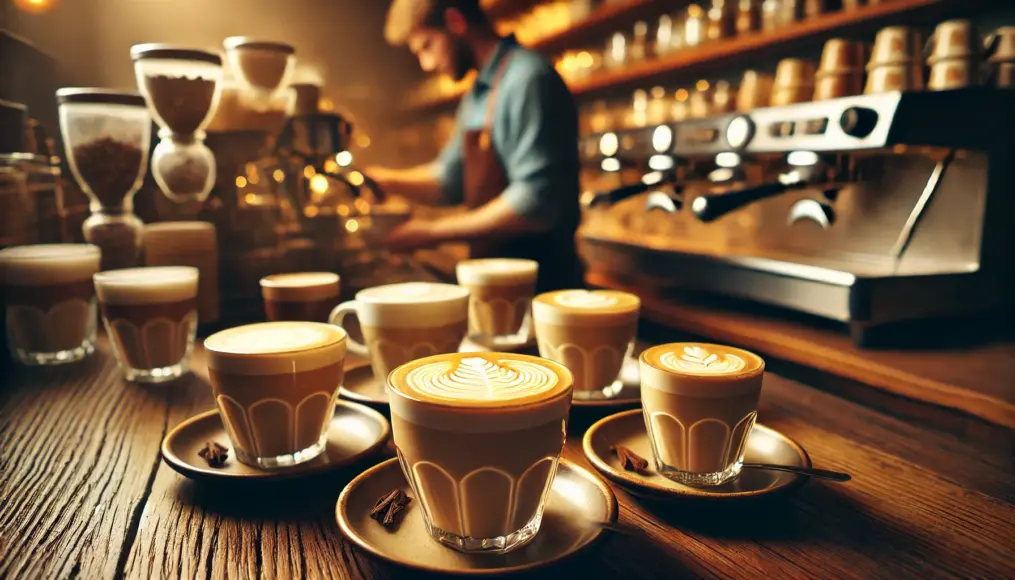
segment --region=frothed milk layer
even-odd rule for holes
[[[698,397],[729,397],[750,392],[756,388],[765,367],[763,359],[748,351],[726,346],[702,343],[673,343],[653,347],[643,352],[640,359],[642,385],[676,394]]]
[[[317,322],[269,322],[236,327],[218,332],[205,340],[209,368],[218,372],[248,375],[271,375],[310,371],[344,361],[346,334],[340,327]]]
[[[557,363],[528,355],[501,353],[452,353],[423,358],[398,367],[388,377],[392,411],[407,421],[437,429],[451,429],[474,433],[526,428],[559,419],[569,408],[573,378],[569,370]]]
[[[128,305],[173,303],[195,298],[197,295],[199,271],[192,267],[146,267],[108,271],[95,274],[94,279],[96,291],[100,301],[107,304]]]
[[[338,297],[340,288],[340,279],[337,274],[326,272],[301,272],[267,276],[261,280],[262,293],[264,298],[270,300],[301,302],[323,300]]]
[[[356,300],[365,306],[357,309],[357,314],[363,326],[413,328],[451,325],[467,318],[469,290],[456,285],[421,282],[413,282],[378,286],[357,292]]]
[[[488,259],[466,260],[459,263],[456,268],[457,279],[460,284],[475,285],[517,285],[535,281],[538,274],[538,263],[532,260],[499,258],[497,259]]]
[[[533,314],[537,322],[574,326],[596,326],[616,324],[621,321],[635,320],[639,317],[640,300],[637,296],[623,292],[608,290],[563,290],[541,294],[533,300]]]
[[[20,246],[0,250],[0,283],[21,286],[65,284],[89,279],[100,269],[101,253],[98,247],[90,244],[40,244],[38,245]]]

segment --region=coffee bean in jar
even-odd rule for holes
[[[156,114],[161,117],[166,127],[178,135],[190,135],[200,129],[212,108],[217,82],[200,77],[192,77],[183,76],[175,77],[163,75],[146,75],[144,79],[145,89]]]
[[[134,144],[119,141],[109,137],[101,137],[72,147],[72,161],[83,186],[105,207],[118,207],[123,205],[124,198],[135,189],[135,185],[143,178],[139,171],[143,162],[144,152]]]

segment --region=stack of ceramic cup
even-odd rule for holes
[[[736,109],[740,112],[748,112],[756,108],[768,106],[771,97],[772,91],[773,80],[771,76],[754,70],[747,70],[744,74],[736,98]]]
[[[844,39],[835,38],[829,40],[825,43],[816,77],[813,100],[823,100],[860,94],[863,88],[863,61],[864,47],[862,43]]]
[[[923,69],[921,56],[921,41],[918,32],[904,26],[893,26],[881,29],[877,34],[871,56],[867,66],[868,76],[864,92],[868,94],[896,91],[906,91],[923,90]]]
[[[954,90],[979,83],[976,65],[978,58],[977,36],[969,20],[950,20],[941,23],[937,26],[928,44],[928,56],[927,63],[930,67],[930,75],[928,83],[928,90]]]
[[[992,85],[1001,88],[1015,88],[1015,27],[1002,27],[993,32],[988,38],[987,43],[988,62],[992,69]]]
[[[778,106],[809,101],[813,95],[815,79],[815,70],[812,62],[800,59],[783,59],[778,64],[776,71],[771,98],[771,105]]]

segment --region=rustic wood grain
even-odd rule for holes
[[[634,292],[642,298],[642,313],[645,318],[663,325],[725,343],[739,345],[763,354],[790,361],[843,377],[914,400],[957,410],[1010,429],[1015,429],[1015,343],[1007,342],[937,351],[859,349],[844,334],[759,314],[739,312],[735,314],[696,304],[692,306],[655,295],[651,290],[592,271],[586,276],[591,284]]]
[[[309,480],[272,485],[208,485],[187,481],[158,460],[158,444],[168,427],[212,406],[201,351],[194,354],[195,375],[162,388],[124,385],[102,341],[99,355],[78,368],[54,371],[20,370],[0,396],[0,462],[0,578],[80,578],[151,577],[396,579],[428,577],[370,558],[342,539],[332,513],[340,489],[363,468],[388,456],[371,458],[345,470]],[[759,420],[797,439],[809,452],[816,466],[851,472],[855,479],[847,485],[811,482],[790,497],[728,506],[687,502],[667,503],[638,499],[617,488],[621,523],[642,531],[632,535],[609,532],[602,543],[575,558],[525,577],[706,578],[747,577],[811,578],[1007,578],[1015,566],[1015,458],[990,447],[977,448],[948,435],[906,423],[836,397],[770,374],[764,387]],[[605,412],[574,408],[565,455],[583,465],[579,436]],[[998,441],[998,449],[1011,449],[1011,441]]]

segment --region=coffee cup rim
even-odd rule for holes
[[[294,353],[309,353],[324,349],[333,348],[347,342],[348,334],[346,330],[339,326],[324,323],[305,321],[270,321],[234,327],[217,332],[204,339],[203,343],[205,350],[218,356],[240,358],[249,358],[280,357],[290,355]],[[294,347],[283,350],[264,352],[239,352],[217,348],[209,342],[217,335],[237,329],[269,325],[274,326],[285,325],[309,326],[319,328],[325,327],[331,332],[337,332],[338,336],[333,340],[308,347]]]
[[[469,289],[458,285],[436,282],[402,282],[375,286],[358,291],[355,298],[357,302],[374,305],[405,306],[422,303],[427,304],[449,302],[455,302],[468,299],[470,295]],[[431,286],[444,287],[451,289],[455,289],[453,294],[443,296],[421,297],[417,301],[394,300],[368,295],[369,292],[388,287],[411,285],[420,284]]]
[[[697,342],[679,342],[657,345],[649,348],[642,352],[639,358],[639,363],[656,371],[663,374],[706,382],[727,382],[733,380],[740,380],[761,375],[765,372],[766,364],[762,357],[752,352],[742,349],[713,343]],[[681,372],[676,370],[662,367],[648,360],[649,354],[664,347],[671,347],[675,348],[682,346],[717,347],[735,351],[739,355],[744,352],[751,357],[758,359],[759,366],[733,374],[707,375]]]
[[[52,244],[30,244],[0,249],[0,263],[8,261],[31,261],[54,260],[64,260],[70,258],[92,258],[101,256],[101,251],[99,247],[93,244],[85,243],[54,243]],[[54,250],[61,249],[66,251],[38,254],[33,254],[29,251],[44,249],[43,248]]]

